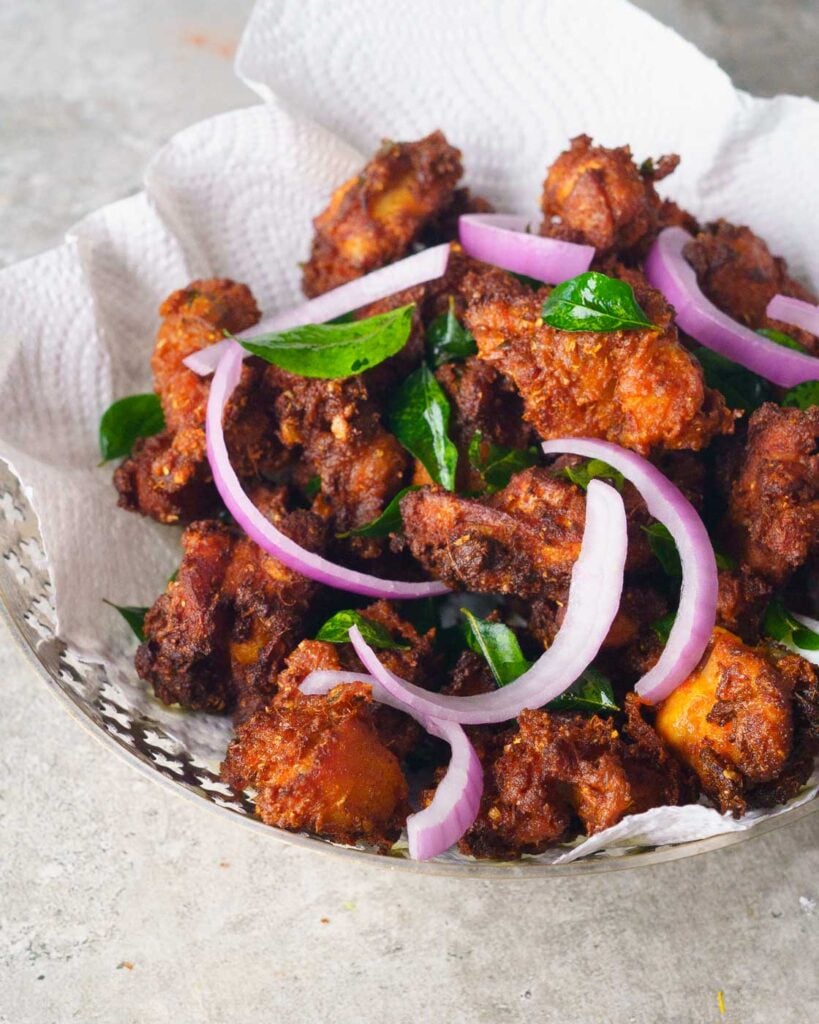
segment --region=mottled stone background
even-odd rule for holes
[[[0,1023],[5,1024],[91,1024],[387,1022],[611,1024],[810,1024],[818,1020],[819,816],[732,849],[657,868],[585,879],[523,884],[409,877],[290,849],[240,828],[168,793],[104,750],[48,696],[0,623]],[[173,131],[210,114],[255,100],[231,75],[231,55],[251,4],[245,0],[1,0],[0,19],[0,265],[56,244],[65,228],[83,214],[138,187],[143,163]],[[813,0],[642,0],[640,5],[673,26],[722,63],[742,88],[768,95],[782,90],[819,97],[819,5]]]

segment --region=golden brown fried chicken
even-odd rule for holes
[[[296,377],[270,366],[267,377],[277,392],[275,401],[278,435],[286,448],[298,449],[309,472],[320,477],[322,506],[333,519],[335,532],[343,532],[364,524],[378,516],[395,493],[404,485],[410,464],[409,456],[394,437],[383,427],[379,411],[362,376],[337,380],[319,380]],[[381,545],[362,539],[354,548],[361,557],[374,557],[381,553]]]
[[[231,695],[229,662],[227,652],[227,636],[230,626],[230,613],[222,594],[222,587],[234,544],[234,536],[228,527],[217,521],[201,521],[188,526],[182,537],[183,558],[175,580],[169,582],[164,594],[158,598],[145,617],[144,628],[146,640],[138,649],[135,661],[138,676],[152,684],[156,697],[167,704],[180,704],[187,708],[221,711],[230,703]]]
[[[753,644],[758,642],[760,624],[766,607],[773,593],[773,587],[767,580],[744,567],[721,569],[718,574],[719,581],[717,611],[717,624],[737,635],[746,642]]]
[[[513,381],[524,400],[525,417],[545,440],[561,436],[601,437],[645,454],[654,449],[703,449],[715,434],[731,432],[734,420],[721,395],[705,386],[701,367],[679,342],[671,311],[661,293],[648,286],[638,272],[617,268],[619,274],[633,287],[637,301],[653,325],[651,329],[605,332],[563,331],[544,324],[541,314],[543,293],[535,294],[507,275],[483,280],[483,299],[471,304],[465,319],[477,342],[480,356]]]
[[[466,214],[481,214],[494,212],[494,207],[486,199],[472,194],[469,188],[458,188],[454,192],[450,203],[440,213],[427,223],[420,238],[421,243],[426,246],[431,246],[449,242],[456,242],[459,236],[459,218]]]
[[[585,498],[582,490],[542,469],[532,468],[517,474],[503,491],[482,500],[463,498],[437,488],[425,489],[406,495],[401,503],[406,539],[411,552],[430,574],[455,589],[512,594],[523,598],[535,596],[556,588],[562,593],[579,552],[585,518]]]
[[[462,173],[460,151],[449,145],[443,134],[437,131],[415,142],[397,143],[386,141],[358,176],[350,179],[335,191],[327,208],[314,219],[315,232],[310,257],[303,267],[303,290],[307,296],[315,296],[404,256],[426,226],[451,205],[456,184]]]
[[[234,709],[239,720],[265,704],[275,691],[275,674],[305,629],[306,616],[318,585],[281,564],[247,537],[214,520],[191,524],[183,535],[183,558],[177,575],[149,611],[145,620],[145,640],[135,657],[139,676],[152,684],[158,698],[166,703],[216,711]],[[325,524],[313,514],[303,510],[285,511],[283,491],[258,489],[251,493],[256,504],[280,530],[308,549],[322,550],[326,534]]]
[[[381,742],[373,720],[373,704],[367,684],[352,684],[339,686],[325,696],[295,696],[260,711],[239,726],[221,769],[222,778],[235,789],[256,788],[256,810],[265,823],[292,831],[308,831],[341,843],[367,842],[386,852],[398,836],[408,810],[408,786],[396,756]]]
[[[402,644],[401,648],[378,650],[378,657],[391,671],[416,685],[426,687],[436,676],[436,659],[433,647],[433,632],[422,637],[407,620],[401,618],[388,601],[378,601],[359,612],[363,617],[384,627],[396,641]],[[287,658],[286,667],[276,678],[277,692],[273,703],[293,700],[295,692],[309,674],[317,670],[365,672],[350,643],[334,644],[316,640],[303,640]],[[397,757],[404,758],[418,741],[420,730],[414,719],[392,708],[376,702],[373,709],[373,718],[381,740]]]
[[[235,720],[239,722],[266,705],[276,689],[276,675],[294,645],[304,634],[306,616],[319,588],[315,582],[292,570],[264,551],[247,536],[243,535],[236,538],[223,583],[223,595],[233,611],[228,648]],[[299,509],[287,511],[284,489],[258,488],[250,494],[256,505],[276,527],[308,551],[322,551],[326,542],[326,524],[313,513]]]
[[[511,857],[540,852],[565,837],[573,821],[579,819],[583,831],[589,836],[617,823],[624,815],[642,812],[652,806],[679,803],[683,793],[680,773],[654,736],[649,743],[650,726],[642,722],[633,743],[625,743],[612,723],[602,718],[526,710],[519,716],[517,729],[476,746],[484,755],[485,791],[478,818],[459,844],[461,850],[479,857]]]
[[[571,140],[570,149],[561,153],[550,167],[544,184],[541,205],[544,216],[541,234],[595,246],[598,258],[612,253],[623,254],[645,251],[662,226],[687,216],[671,203],[663,204],[653,184],[670,174],[680,161],[677,155],[664,156],[655,163],[648,160],[638,169],[628,146],[611,149],[594,145],[590,137],[581,135]]]
[[[793,326],[769,319],[766,311],[768,303],[778,293],[791,296],[815,303],[817,298],[790,276],[784,259],[772,255],[766,243],[745,226],[736,226],[723,219],[707,225],[684,249],[684,255],[696,272],[699,285],[712,302],[734,319],[754,329],[771,328],[789,334],[815,354],[819,352],[819,339]]]
[[[751,415],[748,427],[747,440],[730,486],[726,542],[731,544],[742,565],[776,585],[783,583],[789,575],[819,551],[819,407],[812,407],[805,411],[767,403]]]
[[[119,505],[167,523],[186,521],[209,514],[218,503],[207,459],[204,424],[210,381],[189,370],[182,362],[187,356],[223,339],[225,332],[236,333],[253,325],[260,315],[248,288],[227,279],[199,280],[169,296],[159,309],[162,319],[152,360],[155,390],[161,400],[167,432],[137,444],[132,455],[115,472],[114,482],[120,495]],[[245,364],[240,382],[227,408],[225,419],[226,440],[233,465],[240,476],[252,479],[283,465],[284,457],[274,432],[272,399],[261,386],[263,372],[255,360]]]
[[[793,745],[792,677],[761,650],[749,647],[728,631],[717,626],[700,665],[658,708],[655,725],[660,737],[697,775],[704,792],[718,803],[720,810],[743,814],[756,786],[777,779],[788,762]]]

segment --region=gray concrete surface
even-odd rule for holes
[[[93,1024],[387,1022],[610,1024],[810,1024],[818,1019],[819,816],[728,850],[644,871],[526,885],[407,877],[296,851],[243,830],[162,790],[101,747],[46,692],[0,624],[0,1024]],[[10,262],[54,244],[71,220],[137,187],[142,164],[169,133],[205,115],[254,100],[232,77],[228,57],[250,4],[209,0],[3,0],[0,11],[0,262]],[[744,87],[768,94],[782,88],[819,95],[819,9],[811,2],[754,3],[643,1],[725,64]]]

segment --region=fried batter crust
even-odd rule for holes
[[[159,700],[193,709],[220,711],[234,709],[238,721],[264,705],[275,691],[275,675],[305,628],[305,619],[318,585],[281,564],[249,539],[217,521],[202,521],[190,525],[183,535],[183,557],[178,573],[145,617],[145,641],[137,651],[136,664],[139,676],[152,684]],[[326,526],[315,514],[302,510],[286,512],[283,491],[258,488],[250,493],[255,503],[278,528],[307,549],[322,550],[326,536]]]
[[[721,394],[706,387],[699,364],[679,342],[671,310],[660,293],[646,284],[639,272],[609,266],[632,285],[638,302],[655,328],[601,333],[564,331],[544,325],[541,314],[543,292],[535,294],[508,276],[483,280],[483,299],[471,304],[465,319],[477,342],[480,356],[511,379],[524,399],[525,417],[544,439],[566,436],[602,437],[647,455],[652,449],[703,449],[715,434],[731,432],[734,416],[727,410]]]
[[[772,255],[766,243],[747,227],[734,225],[724,220],[718,220],[705,226],[684,249],[684,255],[696,272],[699,285],[711,301],[731,317],[752,328],[772,328],[789,334],[815,354],[819,352],[819,339],[793,326],[768,318],[766,311],[768,303],[778,293],[816,303],[816,297],[789,275],[786,260]]]
[[[717,802],[723,812],[730,811],[739,816],[746,810],[748,791],[761,783],[769,783],[783,772],[792,751],[793,731],[792,695],[793,679],[773,663],[763,650],[749,647],[728,631],[717,626],[700,665],[658,708],[655,726],[660,736],[697,775],[704,792]]]
[[[259,712],[239,726],[221,769],[222,778],[235,789],[256,788],[256,811],[265,823],[292,831],[308,831],[341,843],[367,842],[386,852],[398,836],[408,810],[408,787],[396,756],[381,742],[372,715],[373,706],[368,685],[356,683],[337,687],[325,696],[307,697],[300,695],[290,700],[283,700]]]
[[[621,254],[645,251],[662,226],[686,216],[672,203],[663,204],[654,187],[654,182],[667,176],[676,168],[680,158],[675,155],[661,157],[656,163],[648,161],[638,170],[628,146],[611,149],[594,145],[589,136],[581,135],[571,140],[570,148],[559,155],[549,169],[543,188],[541,206],[544,217],[541,234],[595,246],[598,258],[614,252]]]
[[[439,488],[426,488],[406,495],[401,503],[406,539],[413,555],[431,575],[455,589],[512,594],[526,599],[556,588],[562,593],[579,552],[585,518],[585,499],[582,491],[567,481],[558,479],[545,470],[535,467],[517,474],[505,489],[482,501],[460,497]]]
[[[462,173],[460,151],[449,145],[443,133],[437,131],[417,141],[401,143],[386,141],[360,173],[335,190],[327,208],[314,219],[315,232],[310,256],[303,268],[303,290],[308,297],[315,296],[404,256],[429,222],[435,220],[451,205],[456,184]]]
[[[169,524],[209,515],[218,503],[206,455],[205,417],[210,381],[189,370],[182,362],[187,356],[223,339],[225,332],[236,333],[255,324],[260,315],[248,287],[226,279],[199,280],[169,296],[159,309],[162,320],[151,362],[156,392],[161,400],[167,432],[137,444],[132,455],[116,470],[114,478],[121,506]],[[225,412],[225,436],[232,463],[241,477],[252,479],[283,465],[283,454],[272,427],[272,399],[260,385],[262,373],[258,360],[246,361],[240,382]]]
[[[805,411],[767,403],[750,417],[745,448],[730,486],[728,522],[725,532],[742,564],[776,585],[782,584],[790,574],[819,551],[819,407],[812,407]]]
[[[574,820],[578,818],[587,836],[616,824],[626,814],[637,813],[656,805],[678,803],[684,794],[678,771],[647,723],[641,720],[631,743],[625,743],[611,722],[601,718],[526,710],[518,718],[518,730],[485,742],[479,750],[484,756],[485,792],[478,818],[459,844],[461,850],[479,857],[515,857],[525,853],[538,853],[563,838]]]

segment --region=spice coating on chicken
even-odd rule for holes
[[[717,802],[722,810],[740,814],[746,809],[746,791],[761,783],[770,782],[782,772],[791,753],[793,736],[792,683],[762,651],[749,647],[728,631],[718,627],[713,632],[711,643],[698,667],[659,707],[656,718],[656,728],[662,739],[696,772],[705,793]]]
[[[747,440],[730,487],[727,531],[744,566],[780,586],[789,575],[819,551],[819,407],[811,407],[805,411],[767,403],[751,415],[748,427]]]
[[[589,136],[581,135],[571,140],[570,148],[559,155],[550,167],[543,188],[541,207],[544,217],[541,234],[594,246],[599,258],[614,252],[625,254],[635,250],[645,251],[662,226],[670,220],[680,219],[681,214],[673,204],[664,205],[654,187],[654,182],[665,177],[675,169],[680,160],[677,155],[664,156],[655,163],[648,161],[638,169],[628,146],[611,149],[594,145]]]
[[[524,400],[524,415],[544,440],[568,435],[603,438],[645,454],[655,449],[704,449],[715,434],[731,432],[734,420],[719,393],[706,387],[700,365],[680,344],[670,308],[661,294],[646,284],[641,274],[617,267],[619,275],[631,285],[638,303],[650,320],[652,328],[601,332],[559,330],[544,323],[542,313],[543,293],[534,294],[507,275],[504,281],[497,279],[482,299],[468,308],[465,321],[478,343],[479,355],[513,381]]]
[[[429,221],[436,219],[450,204],[462,170],[460,151],[449,145],[443,133],[437,131],[416,142],[400,143],[386,141],[360,173],[346,182],[335,191],[327,208],[314,219],[315,232],[310,256],[303,268],[303,291],[311,298],[403,257]]]
[[[308,831],[341,843],[367,842],[385,852],[397,838],[408,810],[408,786],[396,756],[380,741],[373,719],[373,704],[367,684],[350,684],[337,687],[325,696],[294,696],[255,714],[238,727],[221,769],[222,778],[235,789],[256,788],[256,810],[266,824],[294,831]]]
[[[815,354],[819,354],[819,339],[796,327],[771,319],[767,314],[767,305],[777,293],[816,303],[816,297],[789,275],[786,261],[772,255],[766,243],[747,227],[734,225],[724,220],[718,220],[705,226],[684,249],[684,255],[696,272],[699,285],[710,300],[732,318],[753,329],[765,328],[779,330],[791,336]]]

